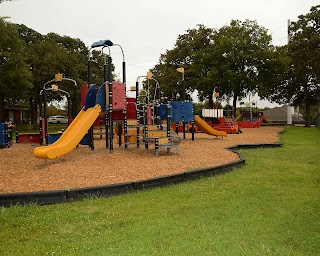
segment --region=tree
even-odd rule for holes
[[[20,98],[24,95],[26,91],[31,85],[30,81],[31,75],[29,68],[26,62],[25,50],[25,46],[24,41],[20,40],[16,29],[14,25],[10,23],[5,21],[5,18],[0,18],[0,31],[1,29],[0,38],[0,121],[4,121],[4,105],[5,101],[14,101]]]
[[[72,38],[68,36],[61,36],[55,33],[50,33],[45,36],[46,41],[53,42],[63,48],[62,52],[65,56],[64,60],[62,60],[65,64],[65,68],[59,72],[62,73],[67,77],[76,80],[78,86],[87,83],[87,70],[88,50],[84,43],[80,39],[76,38]],[[67,82],[62,82],[61,84],[65,90],[66,90],[71,94],[72,104],[72,116],[75,117],[78,112],[80,99],[79,88],[76,92],[76,95],[74,95],[75,92],[73,83]],[[99,61],[101,64],[101,66],[94,65],[93,70],[94,72],[93,77],[101,80],[98,81],[103,81],[102,60],[102,56]],[[97,54],[101,54],[100,52]],[[93,55],[96,56],[96,54]]]
[[[233,97],[233,111],[235,116],[236,110],[236,104],[237,100],[248,95],[248,93],[253,93],[257,91],[260,85],[266,82],[262,78],[262,74],[269,71],[267,67],[270,53],[272,49],[271,38],[266,29],[258,25],[256,21],[251,21],[247,20],[243,22],[236,20],[232,20],[229,26],[222,27],[217,33],[213,35],[213,40],[211,56],[211,69],[208,75],[208,79],[219,83],[220,95],[226,98]]]
[[[282,47],[278,47],[274,55],[279,61],[275,67],[272,75],[274,83],[265,90],[264,95],[269,99],[278,103],[284,103],[303,106],[305,109],[306,127],[311,126],[311,107],[319,104],[320,100],[320,46],[320,6],[311,7],[310,13],[304,15],[300,15],[298,21],[290,23],[289,30],[290,40],[287,46]]]
[[[35,130],[37,125],[37,112],[39,100],[39,93],[45,82],[53,79],[56,73],[63,73],[65,77],[68,77],[76,80],[78,85],[84,83],[87,79],[87,49],[84,43],[80,39],[76,39],[66,36],[60,36],[54,33],[50,33],[46,35],[42,35],[32,29],[22,24],[16,25],[20,38],[24,40],[27,46],[26,50],[29,67],[32,72],[32,86],[27,95],[29,102],[31,117]],[[71,98],[75,99],[76,96],[78,100],[72,101],[72,116],[75,116],[77,112],[79,103],[79,89],[74,96],[74,84],[70,82],[61,82],[60,86],[71,94]],[[55,94],[48,95],[48,101],[53,99],[60,100],[64,99],[59,93]]]
[[[311,107],[319,102],[320,98],[320,41],[320,5],[310,8],[310,13],[304,15],[300,15],[298,21],[291,24],[289,28],[290,36],[290,41],[288,45],[288,53],[292,60],[292,76],[288,83],[289,96],[291,96],[291,101],[295,104],[299,104],[304,103],[306,108],[305,118],[306,116],[306,127],[310,127],[311,123],[310,113]]]
[[[203,57],[208,55],[205,52],[205,48],[208,49],[213,31],[213,30],[202,25],[198,25],[197,29],[188,29],[186,34],[179,35],[175,44],[175,47],[171,50],[167,50],[166,53],[161,55],[159,62],[152,70],[155,78],[160,82],[162,92],[165,100],[182,100],[183,88],[185,88],[186,98],[190,99],[193,91],[201,84],[208,84],[202,80],[207,76],[208,70],[207,63]],[[184,76],[185,80],[183,85],[181,80],[182,78],[180,73],[178,73],[176,69],[181,67],[185,68],[185,72]]]
[[[0,3],[7,1],[14,1],[12,0],[0,0]]]
[[[289,98],[290,98],[286,89],[285,88],[285,84],[291,79],[292,75],[291,69],[292,61],[288,54],[288,49],[286,45],[284,46],[280,46],[274,47],[272,51],[270,51],[266,65],[266,70],[262,70],[260,74],[259,74],[265,83],[259,85],[259,94],[262,99],[266,99],[272,102],[276,102],[280,104],[286,104]]]

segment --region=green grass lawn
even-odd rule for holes
[[[291,127],[281,136],[284,140],[284,146],[279,148],[240,150],[246,159],[246,166],[226,174],[167,187],[108,198],[90,198],[83,201],[45,206],[30,205],[0,208],[0,255],[320,255],[320,132],[314,128]]]

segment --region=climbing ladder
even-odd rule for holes
[[[160,150],[162,148],[166,149],[168,153],[169,153],[172,148],[176,148],[176,155],[178,155],[178,150],[179,144],[178,142],[174,142],[171,138],[171,133],[170,129],[164,130],[159,129],[158,125],[146,125],[144,131],[143,142],[144,140],[146,150],[148,150],[149,146],[149,142],[151,142],[155,144],[155,152],[156,156],[159,156]]]

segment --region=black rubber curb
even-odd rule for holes
[[[18,205],[22,205],[30,203],[35,203],[41,205],[68,202],[82,200],[91,196],[99,196],[108,197],[149,189],[166,186],[200,178],[222,174],[233,170],[240,167],[245,164],[245,160],[241,153],[236,150],[243,149],[270,148],[283,146],[281,140],[279,144],[241,144],[225,148],[228,150],[239,155],[240,159],[233,162],[212,167],[193,170],[181,173],[164,176],[133,182],[113,184],[111,185],[99,186],[65,190],[21,193],[7,194],[0,194],[0,206],[6,207],[18,204]]]
[[[133,182],[133,187],[136,191],[148,189],[152,188],[168,186],[168,185],[181,183],[181,182],[185,181],[185,174],[184,172],[182,173],[174,174],[170,175],[157,177],[149,179]]]
[[[122,183],[109,185],[89,187],[76,189],[67,190],[66,193],[66,200],[81,200],[86,198],[90,196],[100,196],[107,197],[114,196],[131,192],[133,191],[133,183],[131,182],[129,183]]]

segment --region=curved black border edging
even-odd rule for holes
[[[225,148],[228,150],[239,155],[240,160],[229,163],[211,167],[193,170],[171,175],[157,177],[145,180],[136,181],[136,182],[121,183],[109,185],[82,188],[66,190],[60,190],[37,192],[6,194],[0,194],[0,206],[8,207],[17,204],[26,204],[32,202],[43,205],[81,200],[90,196],[102,196],[107,197],[153,188],[166,186],[183,182],[189,180],[197,179],[203,177],[212,176],[228,172],[245,164],[245,160],[241,153],[236,151],[239,149],[271,148],[282,146],[282,142],[280,137],[280,144],[241,144]]]

